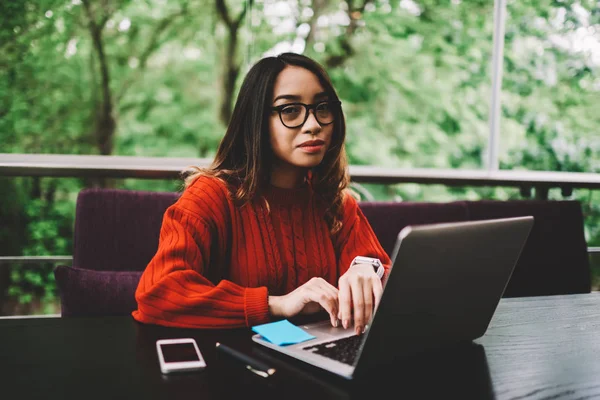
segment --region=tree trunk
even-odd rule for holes
[[[94,46],[98,59],[100,69],[101,83],[101,89],[102,97],[100,106],[96,113],[96,117],[94,135],[96,144],[101,155],[108,155],[112,154],[113,150],[114,133],[116,129],[116,122],[113,116],[113,112],[112,95],[110,87],[110,79],[108,67],[103,45],[101,32],[97,26],[93,24],[90,29]]]
[[[96,108],[94,118],[93,139],[100,155],[109,155],[113,153],[114,136],[116,129],[116,121],[113,116],[113,102],[110,84],[110,75],[103,42],[102,33],[105,24],[109,17],[108,12],[103,16],[101,22],[97,23],[92,9],[89,0],[82,0],[83,5],[88,18],[88,25],[93,45],[94,50],[98,58],[100,77],[101,94],[100,107]],[[114,185],[114,181],[104,178],[92,179],[92,186],[107,187]]]
[[[235,86],[240,69],[240,65],[236,61],[239,28],[247,12],[253,6],[253,0],[247,0],[243,9],[235,20],[231,19],[229,12],[224,0],[216,0],[215,4],[217,12],[227,28],[229,35],[227,46],[224,57],[225,66],[223,74],[223,90],[220,107],[219,118],[224,125],[228,125],[229,121],[231,117],[233,100]]]
[[[308,34],[305,39],[305,49],[307,49],[314,43],[315,32],[317,28],[317,21],[320,16],[323,9],[324,9],[326,0],[313,0],[312,5],[313,14],[310,18],[309,23],[308,21],[309,26],[309,30]]]
[[[347,59],[351,58],[354,54],[354,49],[351,43],[351,38],[358,26],[358,22],[364,12],[366,5],[372,2],[372,0],[363,0],[362,4],[355,8],[353,6],[354,2],[349,0],[348,2],[348,9],[347,13],[350,20],[345,33],[340,40],[340,46],[342,50],[342,53],[333,55],[327,58],[325,64],[327,68],[332,68],[339,67],[346,62]]]
[[[236,63],[235,58],[237,47],[238,39],[237,35],[238,31],[237,27],[229,30],[229,41],[225,57],[225,67],[222,86],[223,93],[221,106],[220,109],[220,119],[224,125],[228,125],[232,112],[232,108],[235,85],[240,69]]]

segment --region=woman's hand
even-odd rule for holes
[[[283,317],[291,317],[300,314],[314,314],[324,309],[329,313],[332,325],[337,327],[338,323],[338,289],[333,286],[323,279],[315,277],[288,294],[283,296],[269,296],[268,300],[269,306],[269,311],[272,316]]]
[[[356,333],[360,334],[364,331],[366,324],[370,321],[374,310],[378,305],[382,295],[383,289],[381,281],[371,264],[355,264],[349,268],[345,274],[340,277],[339,282],[339,313],[338,317],[342,322],[343,328],[348,328],[353,318]]]

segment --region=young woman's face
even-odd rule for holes
[[[275,158],[274,169],[303,171],[308,168],[316,166],[322,161],[330,144],[334,126],[333,119],[336,113],[331,105],[326,102],[329,98],[316,75],[304,68],[293,66],[286,66],[278,76],[275,82],[272,104],[273,107],[280,107],[281,115],[277,110],[271,113],[269,126],[270,142]],[[314,107],[307,113],[306,107],[297,103],[302,103]]]

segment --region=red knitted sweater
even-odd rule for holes
[[[247,327],[269,322],[268,295],[282,295],[290,292],[313,277],[322,277],[337,288],[337,280],[348,268],[354,257],[358,255],[380,258],[388,270],[390,261],[356,202],[349,194],[344,197],[342,229],[332,236],[324,219],[324,209],[309,186],[297,189],[268,188],[264,196],[269,204],[269,211],[262,198],[238,208],[229,197],[226,185],[220,180],[209,177],[201,177],[185,190],[177,202],[166,210],[162,224],[157,252],[145,270],[136,291],[137,309],[131,315],[140,322],[178,327],[199,328],[224,328]]]

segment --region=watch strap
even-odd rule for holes
[[[374,258],[362,256],[356,256],[353,260],[351,264],[351,266],[355,265],[356,264],[370,264],[373,266],[374,270],[380,279],[383,278],[383,277],[385,270],[382,263],[381,262],[378,258]]]

